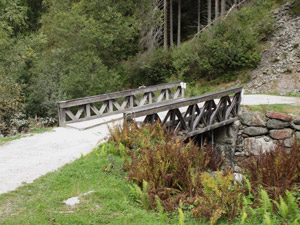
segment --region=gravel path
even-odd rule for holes
[[[108,133],[107,123],[106,124],[82,131],[71,128],[55,128],[54,131],[22,138],[14,141],[12,141],[0,146],[0,194],[14,190],[23,184],[32,182],[39,177],[57,169],[68,163],[73,161],[81,156],[81,154],[87,154],[88,153],[101,142],[103,142]],[[300,98],[285,97],[264,95],[247,95],[243,97],[242,104],[246,105],[269,104],[290,104],[300,106]],[[120,115],[116,115],[116,117],[120,117]],[[121,123],[118,121],[114,123]]]

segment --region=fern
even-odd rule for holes
[[[289,212],[289,211],[288,207],[286,203],[282,197],[283,196],[279,196],[280,200],[279,204],[277,201],[274,201],[274,202],[277,207],[279,213],[283,219],[287,219]]]
[[[179,216],[178,219],[179,217],[179,225],[184,225],[185,223],[184,224],[185,217],[184,219],[184,214],[181,208],[178,208],[178,212]]]
[[[138,185],[134,184],[133,184],[129,186],[131,194],[132,194],[136,202],[140,203],[145,209],[149,209],[150,208],[150,204],[149,197],[147,191],[147,182],[145,181],[143,181],[143,191]]]
[[[265,213],[264,216],[263,224],[266,225],[273,225],[273,223],[269,214],[267,213]]]
[[[165,218],[167,214],[163,212],[165,211],[165,210],[160,201],[159,197],[156,195],[155,196],[156,205],[158,212],[159,212],[161,216],[160,218],[162,222],[165,222]]]
[[[243,209],[241,215],[242,215],[241,218],[241,224],[244,224],[246,219],[247,219],[248,215],[249,214],[247,214],[245,209]]]
[[[289,210],[289,214],[292,219],[294,219],[300,216],[297,200],[294,196],[292,192],[288,191],[286,191],[286,202]]]
[[[260,199],[259,199],[261,206],[259,209],[261,211],[261,215],[267,215],[265,214],[269,212],[272,213],[273,211],[273,207],[270,199],[267,193],[264,189],[261,188],[260,191]]]

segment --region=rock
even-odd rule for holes
[[[293,120],[293,123],[296,125],[300,125],[300,118],[297,118]]]
[[[256,126],[260,127],[262,126],[266,126],[266,121],[259,116],[261,115],[250,113],[244,113],[240,115],[240,119],[242,124],[249,126],[253,126],[257,127]]]
[[[267,112],[266,116],[272,119],[278,119],[284,121],[290,121],[294,118],[291,116],[287,114],[283,113],[282,113],[271,111],[272,112]]]
[[[291,137],[292,138],[288,138],[284,140],[284,146],[290,148],[291,148],[295,140],[295,138]]]
[[[234,172],[240,173],[241,172],[241,168],[238,166],[234,166]]]
[[[292,137],[293,131],[292,129],[283,129],[281,130],[271,130],[270,132],[270,136],[275,139],[282,140],[280,139],[284,139]]]
[[[263,137],[259,138],[254,138],[253,137],[245,139],[245,151],[252,153],[252,154],[257,155],[261,152],[265,152],[273,150],[278,146],[271,141],[267,142],[266,142]]]
[[[300,131],[300,125],[296,125],[294,121],[292,121],[291,124],[292,127],[296,130]]]
[[[266,142],[269,142],[271,139],[267,136],[265,136],[263,137]]]
[[[242,182],[243,180],[243,175],[240,173],[234,173],[234,180],[238,182]]]
[[[299,138],[300,138],[300,132],[296,132],[296,137]]]
[[[243,133],[248,135],[251,136],[256,136],[263,135],[268,133],[268,129],[267,128],[259,127],[247,127],[243,132]]]
[[[280,129],[289,127],[289,122],[287,122],[275,119],[270,119],[269,121],[268,119],[267,126],[270,129]]]
[[[66,200],[62,201],[67,205],[68,205],[72,207],[76,205],[74,204],[79,204],[80,202],[79,197],[74,197],[70,198]]]

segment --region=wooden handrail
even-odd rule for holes
[[[237,87],[213,93],[187,99],[184,99],[159,105],[151,105],[141,108],[133,109],[123,113],[123,117],[125,121],[130,122],[136,118],[146,116],[143,122],[153,124],[158,121],[177,132],[178,131],[183,131],[185,135],[192,136],[232,123],[238,119],[237,117],[241,101],[243,87]],[[166,115],[157,115],[162,112],[167,112]],[[205,103],[200,107],[199,103]],[[219,102],[216,104],[215,100]]]
[[[69,123],[84,121],[93,119],[125,112],[133,108],[155,103],[160,102],[183,98],[184,96],[184,89],[186,88],[186,84],[183,82],[175,82],[169,83],[156,85],[129,90],[105,94],[81,98],[68,100],[64,101],[58,101],[59,126],[63,126]],[[93,103],[100,103],[101,106],[99,110]],[[137,95],[144,95],[140,101],[137,99]],[[161,91],[158,97],[155,96],[155,91]],[[173,94],[170,88],[177,88]],[[120,104],[117,102],[118,100],[123,102]],[[73,113],[71,108],[73,107]]]

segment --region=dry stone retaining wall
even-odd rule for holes
[[[262,114],[245,112],[240,114],[240,120],[226,127],[215,130],[215,149],[222,152],[226,159],[226,165],[232,167],[238,165],[240,161],[252,154],[257,155],[260,151],[264,152],[274,150],[279,145],[284,145],[287,149],[291,148],[296,138],[300,138],[300,118],[295,118],[292,116],[287,114],[275,112],[269,112],[262,116]]]

